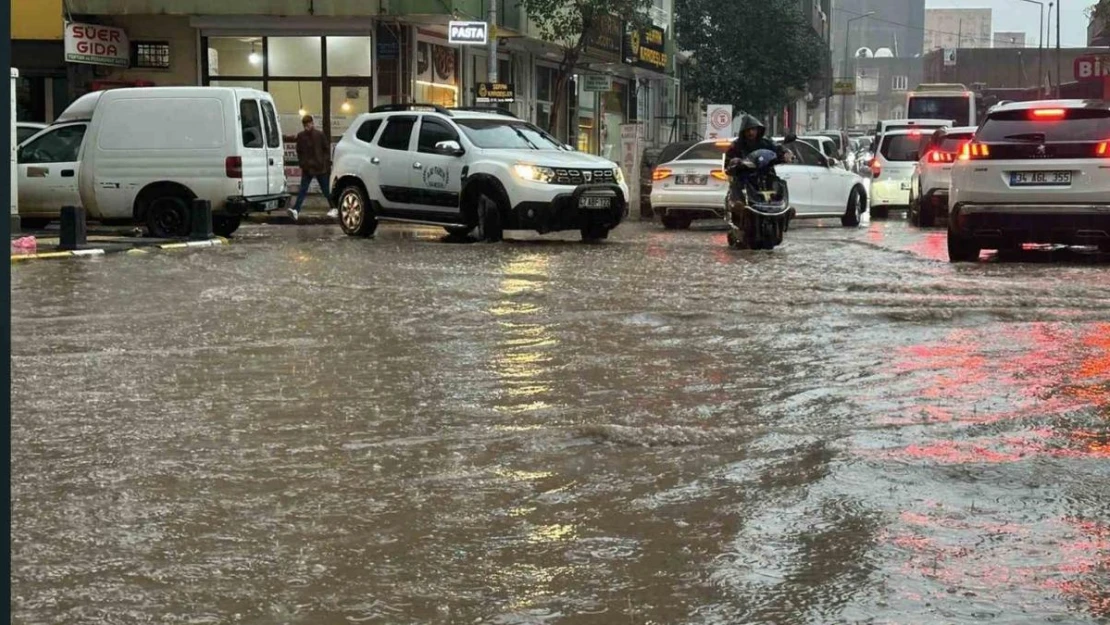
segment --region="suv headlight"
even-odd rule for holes
[[[624,183],[625,179],[622,169],[618,167],[614,169],[614,179],[618,185]]]
[[[528,164],[517,164],[513,166],[513,171],[516,176],[524,180],[543,183],[550,183],[555,177],[555,171],[547,167],[540,167]]]

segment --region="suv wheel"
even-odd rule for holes
[[[674,216],[664,215],[661,219],[664,228],[670,230],[682,230],[689,229],[693,220],[679,216]]]
[[[950,262],[954,263],[959,262],[974,262],[978,260],[981,249],[972,239],[966,239],[949,229],[947,239],[947,244]]]
[[[339,219],[342,230],[349,236],[369,237],[375,233],[378,223],[376,217],[372,214],[365,194],[358,185],[349,185],[341,189],[338,200],[339,210]]]
[[[478,225],[478,240],[491,243],[503,241],[503,228],[500,208],[495,199],[483,192],[478,195],[477,203]]]
[[[213,215],[213,233],[222,237],[229,237],[241,226],[242,217],[237,215]]]
[[[890,210],[888,206],[881,206],[877,207],[873,206],[871,210],[871,213],[874,218],[885,219],[889,217]]]
[[[607,239],[609,234],[610,230],[607,226],[591,224],[582,228],[580,232],[583,242],[593,242]]]

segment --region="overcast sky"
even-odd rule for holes
[[[1035,46],[1038,42],[1037,32],[1040,19],[1040,6],[1021,0],[926,0],[926,8],[992,8],[993,31],[1026,31],[1028,44]],[[1096,0],[1060,0],[1063,6],[1063,20],[1060,25],[1061,43],[1062,47],[1086,47],[1088,21],[1084,13],[1085,8],[1097,4]],[[1055,45],[1056,12],[1053,8],[1051,43]],[[1043,0],[1047,20],[1048,4],[1050,0]]]

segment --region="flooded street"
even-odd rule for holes
[[[447,243],[436,229],[388,227],[372,240],[347,238],[335,227],[251,226],[224,249],[31,264],[12,267],[11,623],[464,624],[830,624],[1108,623],[1110,618],[1110,266],[1082,254],[1023,253],[1019,258],[949,265],[943,230],[919,231],[894,218],[848,231],[831,222],[794,224],[781,248],[769,253],[729,251],[721,230],[667,231],[649,224],[625,223],[605,245],[583,245],[572,236],[482,244]]]

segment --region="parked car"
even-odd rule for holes
[[[697,141],[683,141],[665,145],[661,148],[645,148],[641,164],[640,186],[641,214],[655,215],[651,200],[651,194],[653,187],[652,173],[659,164],[669,162],[679,155],[698,143]]]
[[[1110,252],[1110,102],[1090,100],[1054,100],[1005,104],[991,110],[970,143],[964,146],[953,170],[949,200],[948,251],[951,262],[975,261],[983,248],[1003,249],[1017,248],[1026,243],[1077,245],[1097,245],[1105,252]]]
[[[731,141],[708,140],[700,143],[671,162],[658,166],[654,175],[653,203],[667,228],[685,228],[693,218],[723,218],[729,183],[723,168],[723,159]],[[862,177],[837,166],[815,148],[805,142],[797,141],[786,145],[786,149],[794,154],[794,162],[775,166],[776,174],[787,183],[793,216],[799,218],[840,218],[844,226],[858,226],[861,215],[868,210],[867,182]]]
[[[200,198],[212,202],[214,232],[226,236],[237,230],[243,215],[252,211],[277,210],[287,202],[282,141],[272,96],[260,90],[224,87],[157,87],[108,90],[90,93],[76,100],[52,125],[24,141],[19,148],[19,213],[32,228],[58,218],[62,205],[83,205],[90,218],[104,222],[135,222],[144,224],[152,237],[185,236],[189,231],[189,202]]]
[[[48,126],[46,124],[35,122],[16,122],[17,132],[17,144],[21,143],[30,137],[36,134]]]
[[[931,227],[937,218],[946,216],[948,212],[948,199],[952,168],[963,146],[972,139],[976,127],[960,127],[958,128],[943,128],[934,132],[916,164],[912,175],[908,214],[911,224],[922,227]]]
[[[879,143],[879,147],[871,161],[871,174],[872,216],[882,218],[888,216],[890,210],[908,210],[912,177],[915,165],[931,135],[915,129],[888,131],[883,134]]]
[[[507,113],[444,109],[431,104],[383,105],[357,117],[336,146],[332,178],[333,198],[339,208],[341,227],[350,236],[371,236],[381,221],[400,221],[439,225],[458,237],[476,230],[483,241],[500,241],[505,230],[532,230],[542,234],[577,229],[584,240],[603,240],[627,215],[630,195],[621,170],[613,161],[569,149],[546,132]]]

